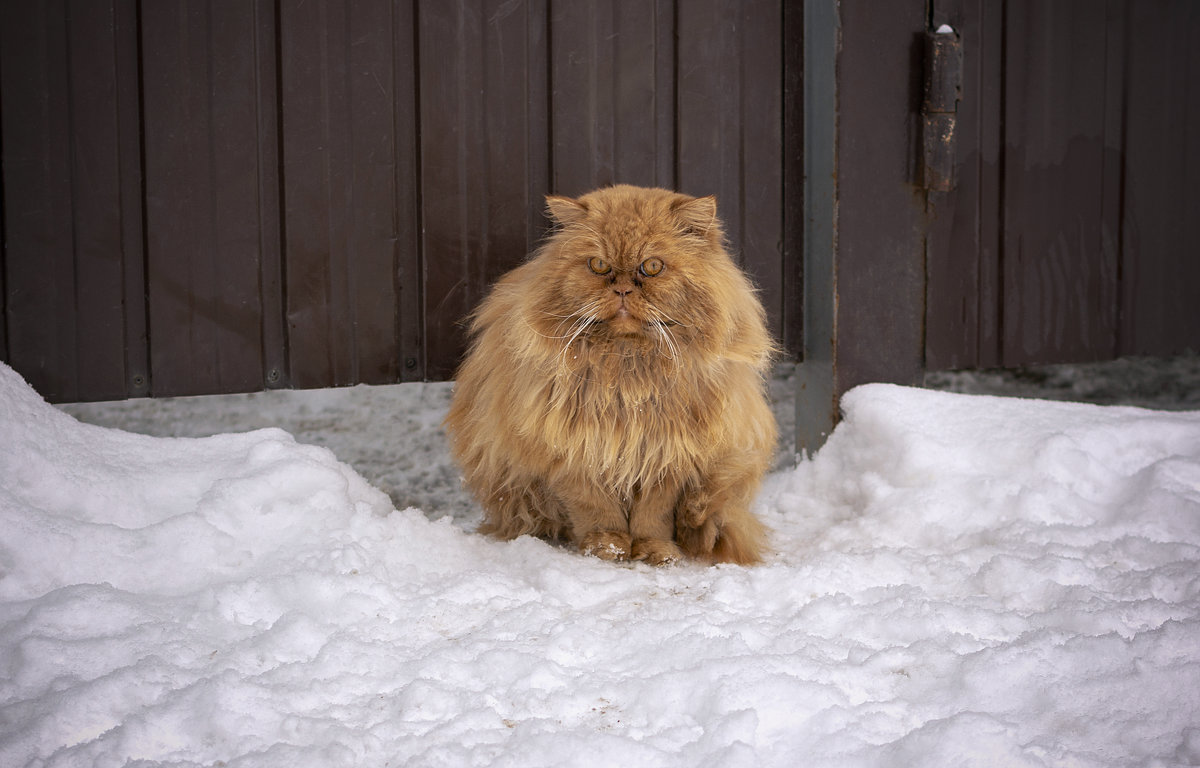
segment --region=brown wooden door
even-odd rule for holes
[[[932,369],[1101,360],[1129,354],[1169,355],[1200,348],[1200,247],[1187,224],[1200,206],[1200,59],[1193,53],[1200,42],[1200,6],[1189,0],[1130,0],[1040,2],[1035,0],[935,0],[932,25],[951,24],[963,38],[964,78],[958,130],[958,185],[952,193],[931,193],[928,260],[926,363]]]
[[[1170,355],[1200,348],[1200,248],[1187,223],[1200,208],[1200,45],[1200,5],[1188,0],[932,0],[894,0],[813,0],[803,5],[804,358],[798,370],[797,429],[801,449],[818,448],[836,422],[839,397],[849,388],[868,381],[919,383],[925,370],[1109,359],[1128,354]],[[927,38],[943,24],[950,25],[962,52],[961,82],[948,168],[954,187],[926,189],[925,157],[930,111],[924,105]]]

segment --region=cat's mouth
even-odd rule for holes
[[[601,320],[601,324],[611,332],[623,336],[645,335],[649,323],[633,311],[626,302],[622,301],[611,310],[611,314]]]
[[[643,336],[650,335],[658,329],[675,327],[679,324],[675,321],[664,318],[658,319],[651,317],[646,317],[630,308],[626,302],[621,301],[612,311],[608,317],[598,320],[597,324],[607,328],[613,333],[623,336]]]

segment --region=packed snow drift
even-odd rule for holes
[[[471,510],[393,509],[400,487],[381,492],[325,447],[302,444],[278,428],[192,439],[152,437],[82,423],[43,402],[11,369],[0,369],[0,766],[903,766],[1179,766],[1200,764],[1200,415],[942,393],[883,385],[861,386],[844,397],[844,420],[816,457],[770,475],[756,508],[773,530],[773,554],[759,567],[614,565],[530,538],[502,543],[474,534]],[[394,440],[413,482],[420,482],[445,453],[432,418]],[[412,414],[373,411],[368,418],[404,426]],[[463,497],[441,496],[441,503],[471,505]],[[400,385],[420,400],[431,390]]]

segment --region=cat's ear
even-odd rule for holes
[[[546,196],[547,210],[551,218],[560,225],[566,226],[579,221],[586,217],[588,210],[586,203],[568,197],[553,195]]]
[[[695,198],[682,198],[672,206],[676,215],[683,224],[689,233],[709,239],[714,235],[719,237],[720,229],[717,219],[717,201],[715,196],[711,195],[705,197]]]

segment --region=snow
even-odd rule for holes
[[[473,533],[480,514],[458,486],[438,427],[450,386],[437,384],[50,407],[9,368],[0,369],[0,766],[547,766],[580,765],[711,766],[1179,766],[1200,764],[1200,414],[866,385],[845,395],[844,420],[818,454],[794,467],[785,459],[769,477],[755,505],[772,530],[773,554],[759,567],[613,565],[529,538],[503,543]],[[211,436],[155,437],[77,421],[69,412],[143,431]],[[786,380],[775,392],[781,413],[788,409]]]

